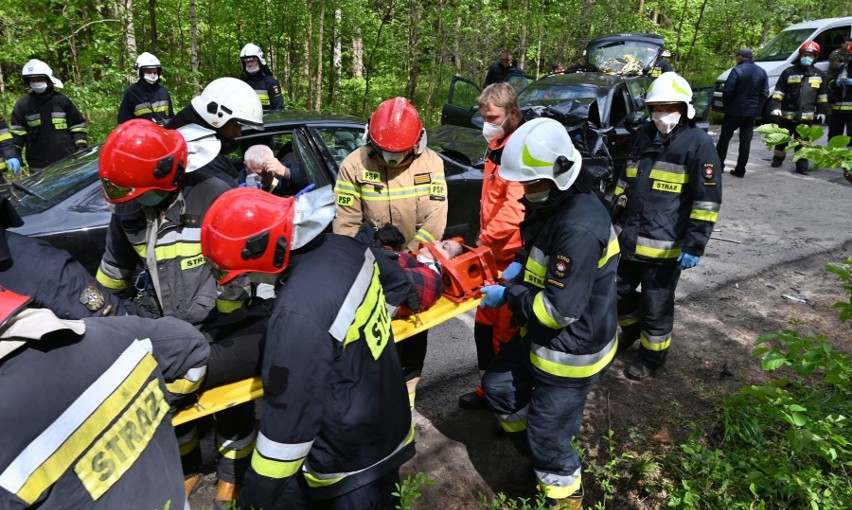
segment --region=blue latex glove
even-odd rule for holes
[[[852,78],[846,78],[844,81],[843,85],[852,86]]]
[[[316,183],[310,183],[294,195],[294,198],[298,198],[302,195],[312,190],[316,187]]]
[[[682,252],[678,257],[677,261],[681,263],[681,269],[689,269],[695,267],[700,262],[700,257],[684,252]]]
[[[506,303],[505,297],[506,287],[499,285],[490,285],[482,288],[481,291],[483,298],[479,306],[482,308],[487,307],[497,308]]]
[[[21,168],[21,163],[20,159],[16,158],[11,158],[6,160],[7,164],[8,167],[12,170],[14,174],[18,174],[20,172]]]
[[[518,262],[512,262],[502,273],[502,278],[506,280],[510,280],[518,276],[523,268],[522,264]]]

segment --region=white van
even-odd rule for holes
[[[829,55],[834,50],[840,47],[845,38],[852,36],[852,17],[844,17],[815,20],[792,25],[782,31],[760,50],[755,52],[754,61],[767,72],[770,96],[780,75],[798,56],[798,49],[805,41],[815,40],[820,47],[820,53],[817,59],[816,66],[823,71],[827,71]],[[730,69],[721,74],[716,81],[714,91],[713,108],[722,111],[722,95],[725,82],[730,72]]]

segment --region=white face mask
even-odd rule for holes
[[[252,74],[258,73],[260,69],[259,65],[254,65],[252,66],[246,65],[245,69],[247,73]]]
[[[390,152],[382,150],[381,153],[383,159],[388,167],[395,167],[402,163],[405,160],[409,153],[409,151],[395,152]]]
[[[651,116],[658,130],[665,135],[669,134],[679,122],[681,118],[681,112],[675,112],[667,113],[663,112],[653,112]]]
[[[499,124],[495,124],[486,122],[483,125],[482,132],[484,137],[489,144],[493,141],[503,138],[506,134],[503,126],[509,118],[508,114],[503,122]]]
[[[151,85],[155,84],[159,78],[159,77],[158,73],[154,72],[155,73],[145,73],[143,77],[146,82]]]
[[[542,191],[529,193],[525,193],[524,196],[526,200],[532,203],[542,203],[546,201],[549,197],[550,189]]]
[[[48,86],[46,82],[31,82],[30,85],[31,90],[36,93],[39,94],[43,93],[47,90]]]

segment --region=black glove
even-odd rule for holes
[[[374,245],[379,248],[387,246],[392,248],[397,251],[402,250],[405,243],[405,239],[400,230],[395,226],[391,224],[387,224],[376,230],[374,240]]]

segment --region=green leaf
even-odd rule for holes
[[[846,148],[852,138],[852,137],[844,135],[836,135],[829,140],[828,145],[829,148]]]
[[[777,351],[772,351],[765,355],[761,361],[763,370],[772,371],[777,369],[788,364],[787,358],[784,354]]]
[[[813,142],[819,140],[824,134],[824,130],[821,126],[817,125],[813,125],[809,128],[807,139]]]
[[[798,124],[796,127],[796,131],[798,135],[802,138],[807,139],[809,139],[810,131],[810,126],[806,124]]]
[[[765,143],[768,145],[777,145],[787,143],[789,143],[791,139],[789,134],[781,133],[770,133],[765,138]]]

